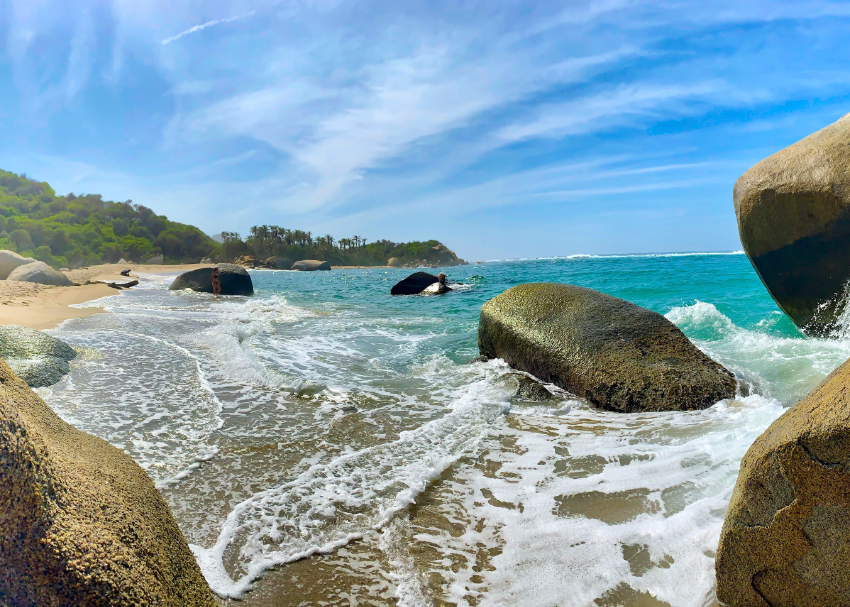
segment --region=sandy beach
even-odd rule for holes
[[[177,273],[205,266],[201,264],[161,265],[115,264],[106,264],[67,271],[66,275],[76,284],[72,287],[61,287],[24,282],[0,281],[0,325],[14,324],[40,330],[55,328],[66,320],[85,317],[104,312],[101,308],[94,307],[84,308],[76,308],[70,306],[121,293],[101,281],[122,283],[133,279],[140,274],[164,274]],[[120,271],[131,268],[130,277],[121,276]]]

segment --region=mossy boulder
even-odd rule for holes
[[[31,387],[43,387],[52,385],[60,381],[69,371],[69,364],[78,354],[70,345],[43,332],[15,325],[0,326],[0,358],[4,359],[11,369]]]
[[[810,334],[821,335],[831,332],[844,299],[844,287],[850,278],[850,113],[836,122],[756,164],[736,181],[733,196],[741,241],[752,264],[772,297],[797,326]]]
[[[850,605],[850,389],[850,362],[845,362],[802,400],[786,411],[754,442],[743,459],[721,533],[716,560],[717,598],[726,605],[766,607],[784,605],[799,607],[835,605]]]
[[[0,556],[0,603],[24,606],[89,605],[99,607],[125,607],[145,605],[215,606],[214,598],[186,542],[161,495],[145,472],[123,451],[62,421],[4,362],[0,361]]]
[[[661,315],[628,302],[590,289],[566,284],[532,283],[515,286],[485,303],[481,311],[478,336],[480,353],[487,358],[502,358],[510,365],[578,396],[603,409],[624,412],[704,409],[736,394],[735,376],[696,348],[676,326]]]
[[[234,264],[218,264],[221,295],[241,295],[245,296],[252,295],[254,291],[251,276],[242,266]],[[169,290],[181,290],[188,289],[198,292],[213,293],[212,282],[212,272],[214,268],[210,266],[189,271],[179,275],[171,284]]]

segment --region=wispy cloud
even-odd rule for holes
[[[254,9],[252,11],[239,15],[224,19],[211,20],[202,24],[196,25],[177,34],[161,41],[161,45],[166,45],[182,38],[188,35],[222,24],[230,23],[239,20],[252,16],[257,13]]]

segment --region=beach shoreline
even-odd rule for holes
[[[73,306],[110,296],[117,295],[121,292],[108,286],[104,281],[126,282],[143,274],[163,275],[180,273],[209,266],[211,264],[186,264],[164,265],[140,264],[104,264],[64,272],[76,285],[72,287],[63,287],[23,282],[0,281],[0,325],[18,325],[39,330],[52,329],[69,320],[86,317],[105,312],[104,308],[96,307],[77,308]],[[334,270],[371,269],[389,266],[334,266]],[[128,268],[132,269],[129,277],[121,276],[120,272]]]
[[[17,325],[39,330],[52,329],[69,320],[86,317],[105,312],[104,308],[96,307],[79,308],[73,306],[111,296],[118,295],[121,291],[109,287],[104,281],[126,282],[142,274],[167,274],[180,272],[203,267],[207,264],[157,265],[134,264],[105,264],[64,272],[76,285],[71,287],[63,287],[24,282],[0,281],[0,326]],[[131,268],[131,277],[120,276],[120,271]]]

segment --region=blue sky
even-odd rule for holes
[[[730,192],[736,178],[755,162],[850,112],[850,64],[846,32],[850,30],[850,2],[699,2],[606,0],[597,2],[230,1],[226,2],[6,0],[1,6],[0,167],[50,182],[59,193],[98,193],[115,200],[129,199],[211,233],[269,223],[324,233],[405,240],[438,238],[468,260],[577,254],[740,249]]]

